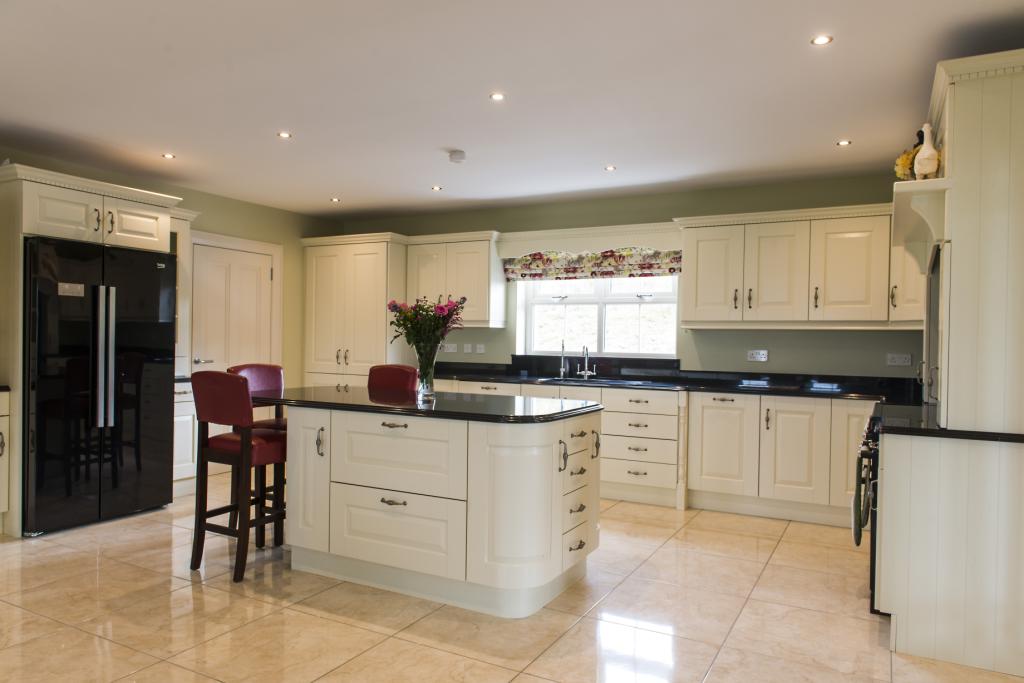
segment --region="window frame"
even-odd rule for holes
[[[533,332],[534,307],[538,305],[564,304],[597,304],[598,349],[589,349],[591,357],[606,357],[672,359],[678,357],[678,331],[673,323],[672,353],[620,352],[606,352],[606,305],[613,304],[637,303],[642,304],[672,304],[675,308],[674,321],[678,316],[680,279],[678,275],[656,276],[671,278],[672,290],[665,293],[649,294],[638,302],[639,293],[627,294],[612,294],[611,289],[611,280],[645,280],[649,278],[589,278],[585,280],[596,284],[594,294],[568,294],[558,302],[552,302],[552,295],[541,295],[537,293],[538,286],[545,280],[519,281],[518,299],[522,302],[521,328],[525,353],[529,355],[548,356],[559,356],[559,351],[535,350]],[[578,355],[580,351],[566,349],[567,354]],[[563,280],[557,282],[579,282],[579,280]]]

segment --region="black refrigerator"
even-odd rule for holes
[[[27,536],[111,519],[172,502],[174,341],[175,335],[176,260],[174,255],[38,237],[25,238],[25,439],[23,477],[23,530]]]

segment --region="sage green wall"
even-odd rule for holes
[[[305,235],[336,232],[340,222],[320,217],[308,216],[184,188],[161,180],[98,168],[10,147],[0,141],[0,160],[9,158],[12,162],[182,197],[181,208],[197,211],[201,214],[193,224],[193,229],[282,245],[284,254],[283,293],[283,365],[288,376],[298,378],[302,376],[303,368],[302,346],[304,323],[303,288],[304,284],[302,248],[299,239]]]
[[[742,186],[733,186],[575,200],[551,201],[491,208],[399,215],[356,216],[343,219],[344,233],[390,231],[412,235],[491,229],[506,232],[670,221],[674,217],[890,202],[892,197],[892,174],[880,173],[783,181]],[[762,331],[679,331],[678,346],[682,369],[700,370],[828,373],[852,375],[913,376],[914,366],[891,368],[885,365],[886,352],[911,353],[915,365],[921,354],[920,332]],[[515,349],[515,296],[510,290],[508,301],[510,314],[508,326],[502,330],[467,329],[454,333],[450,340],[458,345],[458,352],[441,354],[441,360],[506,363]],[[747,349],[769,349],[768,363],[747,362]],[[462,352],[464,343],[485,344],[485,354]]]

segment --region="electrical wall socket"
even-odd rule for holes
[[[477,354],[481,354],[485,353],[486,349],[485,344],[479,343],[477,344],[476,345],[476,352]]]
[[[753,362],[768,362],[768,350],[764,349],[759,350],[748,350],[747,355],[747,360]]]
[[[912,364],[912,358],[911,354],[897,353],[887,353],[886,358],[886,362],[887,366],[907,367]]]
[[[469,343],[464,343],[463,346],[463,352],[466,353],[472,353],[473,351],[473,344]]]
[[[457,351],[457,344],[453,343],[444,343],[443,347],[443,351],[447,353],[453,353]]]

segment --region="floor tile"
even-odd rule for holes
[[[691,551],[674,538],[660,548],[634,572],[633,577],[667,582],[693,589],[710,591],[745,597],[749,595],[761,574],[765,564],[756,561],[716,556]]]
[[[741,597],[691,589],[681,586],[629,577],[591,611],[591,615],[607,621],[633,626],[700,641],[717,646],[721,645],[744,605],[745,599]]]
[[[70,627],[66,627],[53,633],[0,651],[0,671],[5,679],[21,683],[50,682],[58,680],[97,681],[111,681],[131,674],[160,661],[150,656]]]
[[[550,679],[546,679],[531,675],[532,674],[520,674],[513,679],[513,683],[549,683]]]
[[[696,516],[699,511],[695,509],[679,510],[669,507],[642,504],[624,501],[617,504],[613,508],[603,512],[601,520],[614,519],[638,523],[680,527]]]
[[[235,542],[230,538],[208,534],[204,546],[203,560],[199,569],[192,571],[191,567],[192,543],[169,548],[156,548],[118,557],[120,561],[156,572],[194,581],[203,581],[231,571],[234,562]],[[255,550],[250,549],[250,558],[255,557]]]
[[[640,542],[606,539],[602,537],[598,548],[587,557],[588,567],[596,567],[611,574],[628,575],[638,567],[656,550],[657,546]]]
[[[103,556],[118,559],[135,556],[136,554],[156,549],[169,550],[174,547],[191,543],[192,533],[187,529],[159,523],[140,520],[126,520],[125,524],[116,528],[99,525],[78,530],[60,538],[58,542],[67,546],[98,553]]]
[[[860,577],[855,577],[811,571],[769,564],[765,569],[751,595],[753,599],[877,621],[878,617],[870,612],[869,578],[867,573]]]
[[[791,522],[783,537],[785,541],[797,542],[832,546],[857,552],[868,553],[870,549],[870,532],[865,531],[862,541],[858,547],[854,545],[851,532],[849,527],[841,527],[795,522]]]
[[[274,613],[201,644],[174,657],[170,662],[223,681],[311,681],[325,674],[384,640],[385,636],[337,622],[286,609]]]
[[[763,563],[768,561],[779,541],[772,539],[720,531],[696,529],[692,528],[692,522],[674,535],[674,539],[687,549],[703,553],[754,561]]]
[[[616,500],[607,499],[602,498],[600,501],[600,504],[599,508],[600,512],[604,512],[621,501]]]
[[[192,584],[168,594],[136,603],[132,606],[96,617],[79,625],[81,629],[159,658],[165,659],[205,641],[271,613],[278,608],[267,603],[235,595],[199,584]]]
[[[609,573],[596,566],[588,566],[587,575],[570,586],[558,596],[545,606],[549,608],[581,616],[585,614],[614,589],[625,577],[621,575]]]
[[[162,661],[118,680],[118,683],[216,683],[216,680],[178,666],[165,661]]]
[[[955,664],[901,654],[893,652],[893,683],[961,683],[967,681],[974,683],[1020,683],[1024,678]]]
[[[774,657],[825,667],[841,673],[856,674],[882,680],[890,680],[889,620],[872,621],[758,601],[751,599],[747,603],[726,641],[726,646]]]
[[[855,674],[846,674],[818,665],[763,655],[725,647],[720,652],[704,683],[872,683],[875,679]]]
[[[620,624],[585,618],[571,629],[527,668],[525,672],[564,683],[588,683],[592,681],[619,681],[698,682],[702,680],[717,652],[717,648],[708,644]]]
[[[40,616],[16,606],[0,602],[0,649],[21,643],[56,631],[64,627],[62,623]]]
[[[543,609],[528,617],[520,619],[507,619],[470,611],[446,605],[399,633],[397,637],[519,671],[523,669],[577,621],[579,617],[554,610]]]
[[[248,563],[243,582],[235,583],[231,572],[216,576],[206,582],[213,587],[233,592],[281,606],[285,606],[298,602],[340,583],[338,580],[306,572],[291,569],[288,553],[281,548],[263,552],[255,561]]]
[[[33,588],[95,569],[99,560],[95,553],[81,551],[57,544],[49,544],[44,546],[22,546],[18,550],[8,549],[0,559],[0,596]]]
[[[419,683],[429,681],[443,681],[449,683],[506,683],[516,676],[516,672],[490,664],[414,643],[392,638],[378,645],[317,680],[324,683]]]
[[[642,523],[617,519],[610,519],[602,516],[600,523],[600,536],[601,544],[622,541],[653,546],[659,546],[669,539],[678,530],[681,525],[671,524],[667,525]],[[619,505],[612,509],[617,509]]]
[[[770,560],[770,564],[856,577],[868,577],[870,568],[870,554],[845,548],[807,543],[789,541],[784,538],[779,544]]]
[[[718,531],[776,539],[781,538],[789,523],[785,520],[734,514],[707,510],[703,510],[687,525],[687,529],[696,529]]]
[[[4,596],[4,600],[39,614],[67,623],[78,623],[113,610],[118,610],[148,599],[165,595],[190,583],[184,580],[156,573],[134,566],[108,559],[101,559],[96,569],[60,580],[29,590]]]
[[[418,598],[349,582],[344,582],[292,605],[292,609],[389,635],[393,634],[439,608],[441,604]]]

